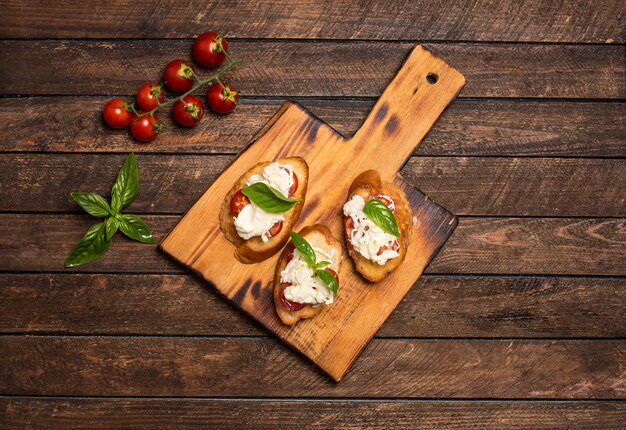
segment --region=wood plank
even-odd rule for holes
[[[275,339],[255,338],[191,338],[2,336],[0,342],[0,393],[25,395],[158,396],[352,397],[475,398],[626,399],[626,379],[623,368],[626,357],[626,342],[602,340],[549,341],[477,340],[401,340],[373,339],[342,383],[336,384],[316,368]]]
[[[557,402],[535,401],[514,402],[508,401],[419,401],[301,400],[158,399],[39,398],[0,398],[0,409],[5,411],[0,423],[4,429],[111,429],[145,429],[198,428],[242,429],[242,423],[254,423],[255,429],[301,429],[304,421],[308,429],[326,429],[330,427],[346,429],[387,429],[393,426],[404,428],[440,429],[444,422],[447,429],[458,429],[470,427],[485,429],[521,429],[577,427],[589,429],[622,429],[626,416],[626,407],[624,403],[613,401],[565,401]]]
[[[232,37],[350,39],[399,39],[524,41],[617,43],[624,42],[623,23],[623,4],[616,0],[589,3],[581,0],[548,3],[537,0],[525,1],[523,5],[515,2],[473,1],[451,1],[444,5],[436,1],[347,1],[328,4],[308,0],[290,1],[285,0],[260,4],[250,0],[237,3],[236,7],[222,2],[196,2],[185,7],[173,0],[164,1],[148,0],[124,0],[109,4],[86,3],[75,0],[67,1],[52,7],[33,0],[25,1],[3,1],[3,19],[0,28],[0,37],[36,38],[126,38],[162,38],[191,37],[208,29],[217,29]]]
[[[465,155],[601,157],[626,157],[626,103],[539,101],[505,100],[501,101],[457,99],[444,113],[416,151],[420,155]],[[103,97],[48,97],[6,98],[0,99],[0,120],[4,125],[0,130],[0,151],[87,152],[236,153],[249,143],[257,131],[270,119],[284,100],[245,99],[235,112],[228,116],[207,115],[199,125],[192,130],[176,127],[167,113],[159,118],[166,123],[166,132],[147,146],[134,143],[126,132],[109,130],[101,121],[101,109],[109,98]],[[373,101],[336,99],[332,100],[300,99],[300,103],[348,138],[356,131],[373,105]]]
[[[531,158],[413,157],[402,170],[402,175],[432,199],[457,215],[496,216],[525,216],[626,217],[626,163],[622,160]],[[80,190],[100,193],[106,197],[110,196],[110,188],[124,159],[123,155],[37,154],[0,154],[0,183],[5,184],[0,190],[0,211],[45,211],[60,212],[81,211],[69,196],[69,190]],[[175,155],[140,155],[139,160],[141,179],[141,191],[131,210],[136,212],[181,214],[188,210],[231,160],[233,156]]]
[[[424,45],[464,75],[468,83],[461,94],[466,97],[587,98],[626,99],[626,66],[623,46],[548,45],[533,44],[429,43]],[[158,80],[169,59],[187,55],[192,44],[188,41],[164,40],[69,41],[45,40],[41,41],[0,41],[0,94],[119,95],[134,94],[137,88],[148,80]],[[378,96],[393,76],[414,45],[413,43],[351,42],[324,43],[265,41],[240,41],[232,45],[232,54],[245,61],[228,75],[245,96],[303,96]]]
[[[131,334],[232,336],[267,335],[266,331],[232,307],[211,288],[193,275],[141,275],[1,274],[0,279],[0,301],[3,305],[0,321],[0,333],[110,334]],[[425,275],[421,277],[376,335],[385,337],[446,338],[475,337],[479,338],[556,337],[626,337],[626,316],[623,304],[626,300],[626,291],[623,280],[616,278],[459,277]]]
[[[626,272],[623,262],[626,257],[626,232],[624,219],[517,218],[462,217],[454,233],[427,269],[426,273],[522,274],[624,276]],[[68,271],[62,266],[66,257],[95,219],[80,215],[56,215],[0,214],[0,257],[2,271],[46,271],[53,272]],[[103,258],[79,268],[80,272],[99,273],[103,272],[128,273],[140,271],[144,273],[178,273],[184,270],[153,246],[130,241],[123,237],[116,237],[111,248]],[[175,216],[145,216],[144,218],[158,242],[181,217]]]

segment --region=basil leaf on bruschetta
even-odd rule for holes
[[[368,218],[384,231],[396,237],[400,237],[400,232],[394,215],[388,207],[383,202],[373,199],[366,202],[363,208],[363,211]]]
[[[282,213],[291,209],[296,203],[301,201],[301,199],[293,199],[285,196],[278,190],[261,182],[258,182],[242,188],[241,192],[260,208],[266,212],[271,213]]]
[[[290,234],[291,239],[295,247],[298,251],[305,262],[311,267],[315,268],[316,264],[316,256],[315,252],[311,246],[306,239],[302,236],[292,231]]]
[[[322,269],[315,269],[315,273],[328,287],[333,293],[333,294],[337,294],[338,288],[338,284],[337,280],[333,274],[326,270]]]

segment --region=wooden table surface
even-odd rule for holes
[[[624,428],[626,417],[626,8],[623,1],[384,1],[320,2],[311,0],[207,2],[133,0],[44,2],[0,0],[0,428],[174,428],[179,426],[225,428],[512,428]],[[63,261],[92,220],[70,199],[70,191],[93,191],[106,195],[126,154],[138,153],[141,193],[129,209],[143,216],[158,240],[165,234],[286,99],[295,99],[347,136],[353,134],[414,43],[422,43],[464,74],[469,82],[401,172],[420,189],[460,217],[455,233],[339,385],[224,301],[220,296],[153,247],[116,237],[110,251],[99,261],[68,271]],[[244,95],[237,112],[225,117],[210,115],[193,131],[173,127],[148,146],[134,143],[125,132],[108,131],[100,119],[104,102],[114,96],[131,96],[143,81],[157,80],[169,59],[188,56],[194,36],[212,28],[230,37],[231,52],[246,62],[229,75]]]

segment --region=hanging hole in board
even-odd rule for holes
[[[433,84],[434,84],[438,81],[438,77],[437,75],[433,73],[429,73],[426,78],[427,82],[432,85]]]

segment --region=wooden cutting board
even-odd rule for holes
[[[387,87],[361,127],[352,138],[347,139],[296,103],[286,102],[256,136],[252,143],[238,155],[161,243],[161,248],[168,254],[200,275],[237,306],[313,361],[337,381],[341,380],[358,355],[406,294],[456,226],[456,218],[402,179],[398,172],[448,104],[454,99],[466,82],[462,75],[423,47],[416,45],[392,81]],[[256,163],[288,156],[302,156],[310,167],[309,185],[304,208],[295,229],[315,223],[325,223],[337,238],[344,240],[342,210],[351,181],[365,169],[377,169],[385,180],[395,179],[406,191],[413,209],[414,219],[412,241],[404,263],[391,276],[376,284],[365,282],[356,271],[344,248],[344,258],[340,274],[340,288],[334,304],[313,319],[300,321],[294,328],[283,325],[275,314],[272,292],[272,281],[278,255],[258,264],[244,266],[234,258],[234,247],[220,231],[218,217],[223,198],[240,175]]]

